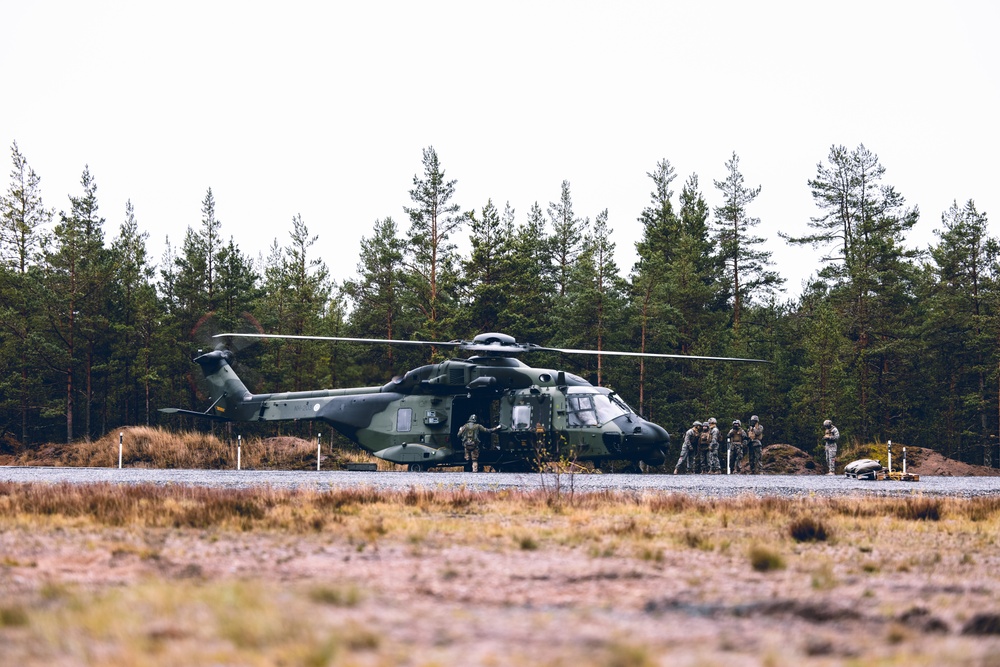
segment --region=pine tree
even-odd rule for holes
[[[996,394],[987,381],[999,362],[996,352],[997,330],[994,323],[998,294],[1000,243],[988,233],[988,217],[978,211],[970,199],[961,209],[956,202],[942,215],[942,228],[936,231],[940,241],[930,249],[932,281],[930,291],[919,301],[928,304],[919,337],[928,344],[926,368],[931,368],[937,379],[931,405],[942,423],[939,438],[949,454],[958,454],[979,463],[979,449],[986,453],[984,464],[990,465],[992,446],[989,439],[992,411],[988,408]]]
[[[46,254],[46,310],[50,332],[50,353],[46,356],[65,382],[64,400],[67,442],[71,442],[74,436],[75,397],[78,391],[79,367],[83,366],[84,402],[84,430],[87,436],[91,435],[91,420],[94,398],[94,381],[95,363],[106,327],[107,291],[112,275],[104,242],[103,227],[104,219],[99,217],[95,182],[86,166],[81,178],[82,196],[70,196],[71,210],[60,214],[60,222],[54,229],[54,245]]]
[[[837,305],[854,346],[851,372],[859,421],[857,435],[864,440],[887,431],[907,413],[910,398],[903,388],[902,374],[910,371],[914,356],[915,332],[912,326],[913,289],[917,273],[912,261],[919,253],[904,247],[905,234],[917,222],[919,211],[905,206],[905,200],[893,187],[881,183],[885,170],[874,153],[861,145],[852,152],[839,145],[831,148],[827,165],[818,164],[816,178],[809,181],[814,200],[823,213],[809,222],[815,233],[801,237],[784,236],[791,243],[828,247],[828,252],[818,276],[834,289],[830,296]]]
[[[343,292],[351,305],[348,335],[365,338],[408,339],[415,323],[405,321],[403,309],[405,282],[403,261],[406,244],[399,236],[396,224],[391,217],[376,221],[371,237],[362,238],[357,269],[358,278],[344,282]],[[364,381],[375,381],[384,377],[386,370],[397,371],[397,351],[395,346],[368,346],[361,353],[370,370],[364,373]]]
[[[608,212],[606,208],[596,218],[592,235],[584,239],[583,248],[574,265],[567,294],[570,305],[570,314],[568,339],[572,344],[602,352],[605,348],[614,331],[618,330],[624,311],[624,297],[625,285],[614,258],[615,245],[611,238],[612,231],[608,224]],[[599,354],[595,356],[597,384],[601,384],[604,376],[603,355]]]
[[[643,236],[636,246],[638,258],[630,278],[631,301],[638,334],[638,348],[640,352],[668,349],[672,349],[676,341],[676,324],[668,321],[668,312],[671,308],[665,294],[669,265],[676,255],[680,232],[680,223],[673,209],[671,184],[676,177],[673,167],[666,158],[658,162],[654,171],[646,173],[654,182],[650,205],[643,210],[638,219],[643,226]],[[646,407],[646,375],[647,359],[638,358],[638,410],[643,414]]]
[[[773,294],[784,281],[779,275],[769,268],[771,253],[758,248],[765,240],[751,234],[751,229],[759,225],[760,219],[749,216],[747,208],[761,192],[761,187],[747,188],[744,184],[744,178],[739,169],[739,158],[735,152],[726,164],[727,174],[725,180],[713,182],[723,197],[723,205],[715,208],[716,227],[715,236],[720,256],[725,263],[728,282],[733,301],[733,328],[738,339],[744,304],[751,301],[755,296]]]
[[[310,233],[300,214],[292,219],[293,227],[289,243],[284,252],[284,270],[288,276],[286,282],[289,288],[289,299],[287,315],[282,324],[282,331],[292,335],[320,335],[327,304],[332,288],[327,267],[321,258],[311,258],[308,253],[319,237]],[[319,381],[316,371],[321,367],[319,361],[320,347],[295,340],[288,345],[293,390],[301,391],[308,387],[317,385]]]
[[[500,327],[501,315],[508,310],[509,287],[507,279],[513,240],[513,214],[508,205],[504,219],[490,199],[477,217],[474,213],[470,218],[470,236],[471,252],[469,258],[462,263],[466,294],[465,320],[469,331],[476,332],[497,331]]]
[[[564,180],[561,185],[561,194],[558,202],[550,202],[547,212],[553,229],[551,239],[553,271],[559,297],[566,297],[572,268],[583,249],[583,242],[590,222],[579,218],[574,213],[569,181]]]
[[[11,181],[8,193],[0,198],[0,323],[0,367],[11,370],[0,375],[0,405],[10,405],[10,412],[16,412],[21,445],[29,443],[29,414],[39,399],[40,387],[35,355],[38,318],[33,307],[39,300],[39,264],[45,227],[51,223],[53,213],[43,206],[39,177],[14,142],[11,149],[13,167],[10,175]]]
[[[549,250],[552,244],[545,231],[546,222],[539,203],[535,202],[529,210],[525,223],[516,228],[508,261],[508,307],[504,317],[503,330],[519,340],[542,345],[552,342],[552,308],[555,285]]]
[[[453,320],[455,313],[457,278],[456,270],[457,254],[450,237],[468,220],[469,215],[461,212],[459,205],[453,202],[456,180],[447,180],[434,147],[423,150],[423,178],[415,174],[410,194],[414,206],[405,208],[411,223],[408,233],[408,296],[413,299],[415,307],[421,314],[420,336],[428,340],[441,340],[453,337]]]
[[[150,418],[149,400],[152,383],[159,377],[154,370],[153,332],[159,323],[159,305],[152,281],[154,272],[146,257],[147,232],[140,232],[131,200],[126,203],[125,217],[120,227],[118,236],[111,246],[116,272],[112,288],[111,311],[112,342],[110,364],[113,390],[111,398],[118,406],[118,422],[124,424],[138,423],[141,419],[148,425]]]

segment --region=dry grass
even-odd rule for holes
[[[551,490],[430,489],[242,490],[150,485],[61,485],[1,483],[0,505],[0,643],[17,664],[232,664],[375,665],[512,664],[647,665],[684,645],[690,664],[785,664],[851,662],[837,634],[850,635],[881,665],[930,664],[957,656],[974,665],[996,650],[1000,522],[1000,498],[704,498],[662,493],[577,492],[553,504]],[[86,562],[110,583],[81,586],[68,573],[86,570]],[[121,586],[124,567],[137,570]],[[42,545],[66,552],[61,561]]]
[[[158,427],[131,427],[118,431],[113,431],[96,441],[83,441],[70,444],[49,444],[12,456],[1,457],[4,464],[66,466],[113,467],[118,466],[119,434],[122,434],[122,464],[126,467],[166,469],[236,469],[238,457],[242,469],[262,470],[267,469],[290,470],[316,469],[317,441],[287,436],[242,439],[199,432],[174,432]],[[333,447],[327,442],[322,445],[321,464],[325,470],[341,470],[349,463],[377,463],[379,471],[403,469],[351,445]]]

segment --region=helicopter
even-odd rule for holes
[[[264,394],[252,394],[232,369],[234,353],[223,347],[195,357],[208,383],[211,403],[204,412],[162,407],[160,412],[239,422],[294,420],[317,420],[325,423],[374,456],[418,472],[437,468],[461,466],[471,472],[458,431],[471,416],[480,415],[479,423],[494,427],[489,444],[480,448],[479,469],[489,466],[496,471],[525,473],[553,460],[590,461],[596,466],[608,461],[628,461],[632,471],[664,464],[671,436],[664,428],[639,416],[615,391],[595,385],[568,371],[530,367],[515,357],[533,352],[767,363],[756,359],[557,348],[518,342],[505,333],[481,333],[472,339],[443,342],[251,333],[216,334],[214,338],[294,339],[450,348],[473,356],[420,366],[380,386]]]

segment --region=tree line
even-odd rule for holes
[[[944,212],[934,242],[927,248],[908,247],[905,237],[920,215],[888,181],[879,157],[865,147],[833,146],[807,181],[817,213],[785,242],[823,248],[822,264],[798,298],[782,298],[783,279],[755,230],[754,201],[763,186],[746,184],[735,152],[711,184],[721,205],[710,208],[696,173],[678,185],[675,167],[663,158],[647,174],[651,200],[637,215],[642,228],[635,264],[626,272],[616,264],[614,235],[607,209],[585,217],[575,210],[569,181],[547,205],[536,202],[522,215],[491,200],[466,210],[433,147],[425,148],[401,219],[379,218],[359,246],[356,276],[337,284],[313,248],[317,239],[300,215],[293,216],[287,244],[274,241],[266,257],[250,258],[223,229],[210,187],[201,203],[201,217],[154,262],[130,200],[112,238],[99,211],[96,180],[86,166],[67,210],[57,212],[42,201],[41,180],[14,142],[9,186],[0,201],[0,436],[7,450],[98,436],[122,425],[157,424],[180,428],[208,427],[156,411],[168,405],[203,411],[207,405],[191,360],[197,350],[213,347],[212,333],[228,331],[429,340],[468,338],[481,331],[501,331],[542,346],[761,358],[771,365],[543,354],[527,359],[532,365],[566,369],[618,390],[639,412],[679,434],[694,420],[715,416],[723,423],[759,414],[769,439],[816,452],[821,421],[831,417],[848,439],[894,441],[929,447],[969,462],[992,464],[1000,419],[1000,297],[997,241],[971,199]],[[441,357],[441,351],[373,345],[268,340],[237,350],[238,371],[253,391],[285,391],[375,384]],[[242,432],[277,428],[306,435],[313,424],[241,425]],[[457,250],[460,235],[468,235],[468,252]]]

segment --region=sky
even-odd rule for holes
[[[920,221],[907,239],[912,248],[927,248],[951,203],[973,200],[999,236],[1000,188],[1000,2],[845,1],[835,3],[702,1],[610,2],[78,2],[0,0],[0,164],[8,175],[13,141],[39,176],[45,206],[66,212],[86,164],[94,177],[108,241],[116,236],[130,199],[141,230],[148,232],[151,259],[159,263],[167,240],[179,247],[188,226],[199,227],[203,197],[211,187],[223,233],[251,257],[264,256],[275,239],[286,246],[295,214],[319,237],[314,248],[338,282],[355,276],[361,239],[372,235],[374,221],[391,216],[405,233],[414,175],[422,175],[421,150],[433,145],[448,178],[457,180],[454,201],[466,210],[510,204],[521,223],[534,201],[546,209],[567,179],[577,215],[592,219],[607,208],[620,270],[630,272],[642,229],[637,220],[654,187],[647,175],[665,157],[676,169],[675,192],[694,173],[711,208],[723,203],[713,181],[726,178],[725,162],[736,152],[747,186],[762,188],[749,210],[792,299],[818,266],[819,252],[787,245],[777,233],[804,234],[816,210],[807,183],[835,145],[868,147],[886,168],[885,180],[921,211]]]

